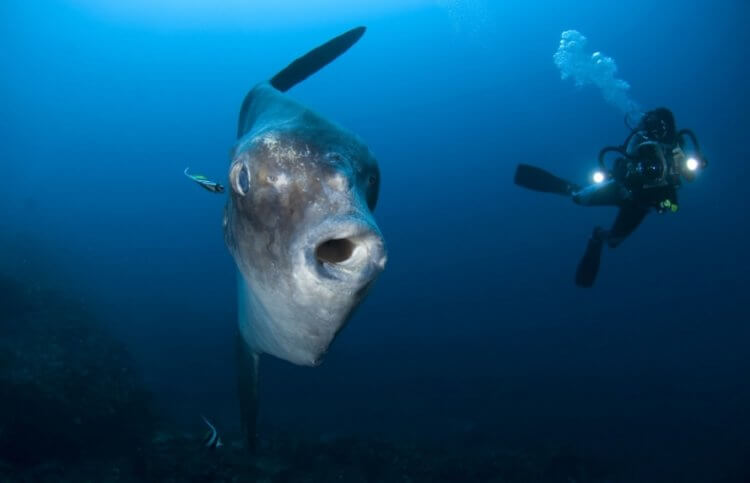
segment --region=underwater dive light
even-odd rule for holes
[[[699,161],[695,158],[691,157],[686,160],[686,166],[688,170],[692,172],[696,171],[699,167],[700,165]]]
[[[606,176],[604,172],[598,170],[593,173],[593,174],[592,178],[594,182],[594,183],[599,184],[603,182],[606,178]]]

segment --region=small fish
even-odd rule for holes
[[[204,416],[201,416],[204,422],[205,422],[209,429],[204,437],[203,442],[204,447],[211,449],[215,449],[219,448],[223,446],[223,444],[214,425]]]
[[[208,179],[204,176],[199,174],[193,175],[188,173],[189,168],[185,168],[184,173],[185,175],[205,189],[213,193],[223,193],[225,190],[224,186],[216,182],[212,181]]]

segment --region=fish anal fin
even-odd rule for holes
[[[237,362],[238,390],[240,409],[242,431],[245,437],[246,447],[250,452],[254,452],[256,445],[256,441],[258,406],[258,399],[257,395],[259,354],[252,351],[238,331],[237,334]]]

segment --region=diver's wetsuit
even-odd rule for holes
[[[652,141],[645,140],[637,144],[630,145],[627,152],[628,158],[622,156],[616,160],[611,173],[611,177],[601,183],[588,186],[572,193],[573,202],[587,206],[616,206],[620,209],[612,227],[608,232],[598,228],[594,231],[596,237],[604,237],[610,247],[615,247],[637,228],[652,208],[658,212],[677,211],[677,190],[681,184],[678,171],[675,166],[682,154],[681,150],[677,151],[678,155],[673,154],[680,144],[668,145]]]
[[[587,287],[593,285],[599,266],[600,255],[605,240],[610,247],[616,247],[638,227],[649,211],[654,210],[660,213],[678,211],[677,190],[681,185],[681,176],[692,181],[696,167],[707,165],[693,132],[686,129],[677,132],[671,110],[659,108],[645,114],[639,125],[633,129],[621,146],[605,147],[599,154],[600,169],[608,175],[603,181],[583,188],[536,167],[523,164],[519,165],[515,177],[516,184],[533,190],[569,196],[578,204],[586,206],[616,206],[620,208],[612,226],[608,231],[596,226],[576,275],[576,284]],[[696,157],[701,161],[693,160],[694,167],[688,167],[682,148],[684,136],[690,137]],[[604,157],[611,152],[620,154],[610,170],[605,164]]]

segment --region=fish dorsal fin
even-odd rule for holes
[[[279,91],[284,92],[313,74],[345,52],[360,39],[366,29],[364,26],[360,26],[344,33],[315,48],[292,62],[285,68],[279,72],[270,80],[270,84]]]
[[[237,359],[238,393],[240,401],[240,411],[242,430],[245,439],[246,447],[251,453],[255,451],[258,407],[258,397],[257,392],[259,355],[251,350],[239,332],[237,332]]]

